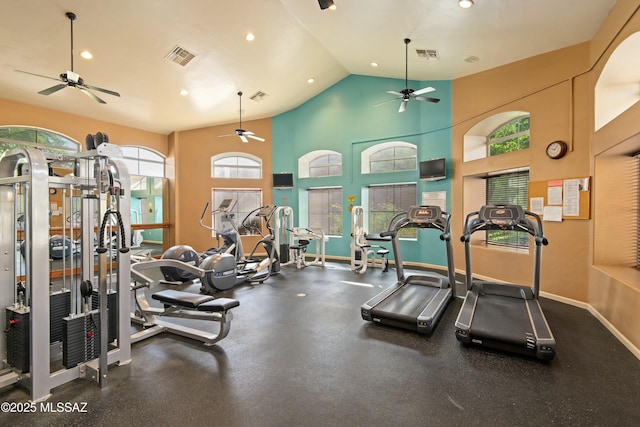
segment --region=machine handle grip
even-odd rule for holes
[[[201,219],[201,221],[203,220],[205,215],[207,211],[209,206],[209,202],[207,202],[205,206],[200,219]]]
[[[380,236],[381,237],[390,237],[394,238],[397,233],[397,230],[385,230],[387,231],[383,231],[379,234]]]
[[[545,246],[548,245],[548,239],[545,237],[536,236],[535,239],[536,242],[540,243]]]

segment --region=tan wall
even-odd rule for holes
[[[176,132],[172,135],[170,147],[176,159],[174,189],[175,195],[175,243],[191,245],[196,251],[202,251],[217,244],[210,232],[199,225],[199,220],[206,202],[211,202],[211,193],[213,188],[261,188],[263,192],[263,204],[272,203],[271,175],[272,171],[271,148],[271,118],[243,123],[243,127],[250,130],[256,134],[266,138],[265,142],[254,141],[244,144],[236,136],[219,138],[219,135],[232,134],[237,126],[233,124]],[[211,157],[224,152],[242,152],[254,155],[262,159],[263,180],[240,179],[211,179]],[[250,251],[257,238],[243,237],[243,244],[246,252]],[[208,217],[205,223],[209,224]]]
[[[636,241],[638,234],[638,207],[637,179],[624,172],[631,162],[630,154],[640,151],[640,104],[635,104],[596,132],[591,133],[591,166],[595,177],[594,186],[596,191],[592,203],[594,214],[593,238],[590,244],[593,250],[593,262],[589,267],[589,285],[588,302],[636,347],[640,348],[640,331],[637,327],[640,322],[640,271],[633,267]],[[602,46],[602,52],[595,50],[591,53],[595,64],[590,77],[590,89],[592,93],[596,83],[610,56],[618,45],[633,33],[640,31],[640,0],[619,0],[605,23],[594,38],[594,45]]]
[[[167,136],[88,118],[82,116],[36,107],[18,102],[0,99],[0,125],[30,126],[43,128],[63,134],[81,143],[83,147],[86,135],[90,133],[94,134],[99,131],[108,134],[111,143],[119,145],[139,145],[155,150],[165,156],[168,149]]]
[[[529,165],[531,180],[535,181],[592,175],[591,220],[566,220],[561,223],[544,223],[546,235],[551,243],[543,251],[541,290],[557,295],[588,303],[627,339],[636,348],[640,347],[640,273],[632,264],[633,247],[638,231],[636,220],[638,211],[636,188],[628,182],[628,174],[621,173],[629,162],[629,153],[640,151],[640,105],[635,105],[598,131],[594,132],[594,93],[596,81],[608,58],[618,44],[631,34],[640,30],[640,0],[619,0],[601,28],[591,42],[531,58],[453,81],[453,189],[452,194],[453,234],[460,234],[465,213],[475,209],[478,176],[490,171]],[[462,163],[464,133],[481,120],[496,113],[513,110],[531,112],[531,145],[530,150]],[[531,258],[527,254],[491,249],[476,245],[472,252],[474,273],[517,283],[531,283]],[[569,142],[570,152],[561,160],[548,160],[544,153],[545,146],[556,138]],[[455,259],[464,259],[463,245],[455,245]]]
[[[453,167],[454,171],[452,203],[454,235],[461,235],[464,215],[479,208],[482,202],[473,198],[477,191],[471,183],[478,185],[477,177],[492,171],[529,166],[531,181],[571,178],[589,175],[589,145],[588,132],[573,130],[585,126],[571,122],[573,117],[584,118],[586,106],[576,94],[576,86],[584,88],[586,79],[571,79],[586,67],[589,52],[586,43],[453,81]],[[560,223],[544,222],[545,234],[551,243],[543,251],[541,291],[547,292],[582,301],[587,301],[587,275],[589,235],[591,225],[589,220],[567,220]],[[464,134],[476,123],[497,113],[514,110],[530,112],[531,118],[531,142],[528,150],[462,163]],[[474,273],[520,284],[532,284],[532,258],[530,254],[485,247],[478,243],[472,250]],[[546,146],[555,139],[569,142],[572,150],[561,160],[549,160],[545,153]],[[455,258],[462,261],[464,257],[463,244],[455,245]]]

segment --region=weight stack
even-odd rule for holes
[[[60,342],[63,341],[63,319],[70,314],[71,309],[70,294],[70,290],[64,290],[50,294],[50,343]]]
[[[7,363],[21,373],[27,373],[30,369],[30,313],[29,308],[25,307],[20,309],[12,307],[6,308],[6,340],[7,346],[6,351]]]
[[[112,290],[107,290],[107,299],[108,321],[108,342],[111,343],[117,339],[118,323],[118,296],[116,291]],[[98,290],[93,290],[91,300],[91,309],[99,311],[100,305],[100,296]]]
[[[89,361],[98,358],[100,353],[100,335],[99,330],[100,316],[98,311],[93,310],[76,316],[64,318],[63,365],[68,369],[74,367],[81,363]]]

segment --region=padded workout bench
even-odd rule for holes
[[[142,285],[131,286],[135,294],[136,312],[131,315],[132,321],[142,325],[144,329],[133,334],[131,338],[132,344],[163,332],[171,333],[203,342],[207,346],[213,345],[228,335],[233,317],[230,310],[240,305],[238,300],[227,298],[216,298],[210,296],[170,289],[162,290],[151,294],[151,298],[162,303],[165,308],[151,307],[144,292],[138,292],[142,288],[149,287],[156,282],[142,274],[139,270],[167,265],[187,270],[199,276],[206,275],[206,271],[175,260],[157,260],[133,263],[131,271],[133,279]],[[220,329],[218,333],[214,334],[190,327],[184,326],[177,323],[160,320],[158,317],[173,317],[220,322]]]

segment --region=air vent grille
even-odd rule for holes
[[[195,58],[196,55],[183,48],[179,46],[175,46],[165,57],[165,58],[182,66],[186,66],[191,60]]]
[[[262,101],[267,94],[261,91],[257,91],[257,92],[249,98],[252,100],[258,102]]]
[[[429,60],[440,60],[439,54],[437,50],[435,49],[416,49],[417,56],[421,58],[425,58]]]

